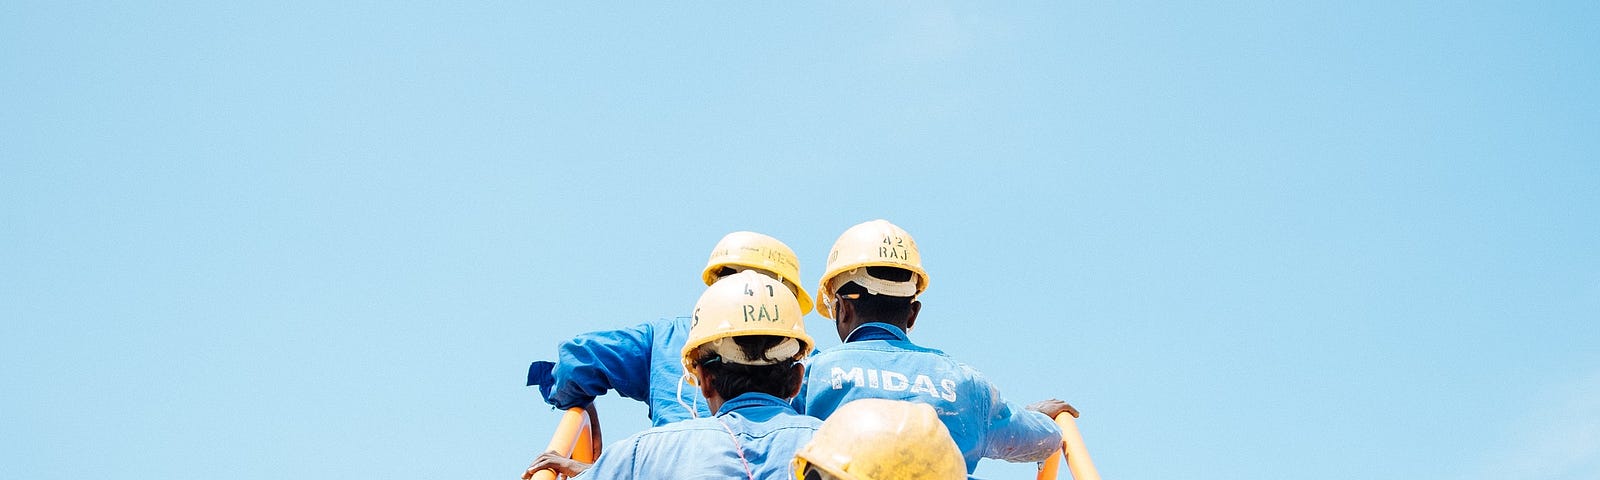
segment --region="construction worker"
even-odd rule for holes
[[[580,478],[617,479],[736,478],[761,479],[788,479],[793,454],[810,439],[822,421],[797,413],[789,403],[804,381],[804,366],[800,363],[815,345],[805,331],[799,300],[781,282],[754,272],[742,272],[717,280],[700,297],[693,314],[689,336],[678,358],[715,415],[654,427],[607,447],[591,468],[578,472]]]
[[[884,220],[873,220],[846,229],[831,249],[818,294],[819,313],[835,320],[837,333],[844,343],[820,352],[807,364],[810,374],[798,402],[805,414],[827,419],[843,404],[860,398],[881,398],[925,403],[936,409],[963,454],[968,474],[974,471],[980,458],[996,458],[1014,462],[1041,461],[1062,447],[1061,431],[1052,418],[1060,412],[1077,413],[1068,403],[1051,399],[1020,409],[1000,397],[998,389],[975,370],[937,350],[913,344],[908,337],[922,306],[917,298],[928,286],[928,275],[922,267],[917,244],[906,231]]]
[[[837,409],[818,429],[810,442],[797,453],[793,461],[794,478],[802,480],[962,480],[967,478],[965,462],[960,451],[934,409],[928,404],[872,398],[864,398],[847,403]]]
[[[677,316],[644,323],[625,329],[592,332],[580,335],[560,345],[557,362],[533,361],[528,373],[527,386],[538,385],[545,401],[558,409],[590,406],[595,398],[613,389],[625,397],[647,403],[654,427],[686,419],[711,416],[708,402],[698,390],[680,388],[685,372],[677,357],[690,333],[691,316]],[[714,247],[700,278],[709,286],[721,278],[743,271],[757,272],[777,280],[797,298],[802,316],[812,311],[811,297],[800,285],[798,258],[786,244],[770,236],[747,231],[726,234]],[[539,455],[525,472],[524,478],[531,478],[534,472],[548,468],[564,473],[582,465],[552,452]],[[591,418],[598,420],[591,407]]]
[[[675,358],[690,330],[690,317],[678,316],[644,323],[625,329],[592,332],[580,335],[560,345],[558,362],[536,361],[529,368],[527,386],[538,385],[546,402],[559,409],[588,406],[598,396],[614,389],[624,397],[648,403],[652,425],[659,426],[696,416],[709,416],[704,400],[697,392],[680,390],[678,383],[685,373]],[[772,237],[754,232],[740,231],[727,234],[715,246],[700,278],[709,286],[718,279],[740,271],[751,270],[776,278],[799,299],[802,315],[812,311],[811,296],[800,287],[799,259],[786,244]]]

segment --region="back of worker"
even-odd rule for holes
[[[775,279],[753,272],[742,272],[721,278],[711,285],[697,302],[689,335],[679,357],[695,388],[705,397],[714,416],[686,420],[647,430],[607,447],[592,467],[582,472],[581,478],[612,479],[788,479],[790,459],[809,440],[822,421],[796,412],[788,400],[796,395],[805,377],[802,363],[815,344],[803,328],[802,311],[795,295]]]
[[[887,324],[876,323],[863,326],[855,340],[820,352],[807,364],[811,372],[803,391],[806,414],[826,419],[840,406],[855,400],[873,398],[917,402],[935,407],[972,470],[980,458],[993,458],[1014,461],[1038,461],[1059,447],[1060,433],[1044,415],[1019,415],[1000,396],[996,387],[978,372],[936,350],[922,347],[900,339],[862,339],[876,335],[903,335]],[[1010,430],[1045,432],[1034,436],[1034,442],[983,441],[993,433]]]
[[[798,400],[804,413],[826,419],[840,406],[857,399],[878,398],[926,403],[934,408],[961,450],[969,473],[975,470],[980,458],[993,458],[1016,462],[1041,461],[1060,448],[1060,431],[1051,418],[1057,412],[1072,408],[1059,400],[1039,403],[1051,411],[1027,411],[1002,400],[996,387],[977,372],[938,350],[913,344],[907,334],[916,321],[922,305],[916,298],[927,286],[927,274],[922,269],[917,245],[905,231],[881,219],[852,227],[841,236],[831,251],[818,295],[819,313],[834,319],[838,335],[845,343],[819,352],[808,363],[808,377]]]
[[[607,479],[789,479],[790,459],[813,435],[822,422],[813,417],[796,413],[782,400],[775,397],[747,394],[723,406],[731,411],[713,417],[687,420],[647,430],[605,449],[606,456],[619,449],[631,452],[626,460],[599,460],[580,478]]]
[[[1025,411],[1001,398],[997,388],[976,371],[936,350],[915,345],[904,339],[904,332],[889,324],[869,323],[857,329],[847,343],[823,350],[808,362],[809,376],[801,394],[806,414],[827,420],[839,406],[860,399],[876,398],[924,403],[934,407],[963,454],[969,473],[975,470],[980,457],[1019,462],[1041,461],[1060,447],[1060,433],[1050,417],[1037,412]]]

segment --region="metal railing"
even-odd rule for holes
[[[1073,480],[1101,480],[1086,449],[1081,433],[1070,413],[1061,413],[1054,418],[1062,433],[1063,449],[1053,454],[1041,464],[1036,480],[1057,480],[1062,456],[1065,451],[1065,460]],[[566,410],[546,450],[585,463],[593,463],[599,454],[600,446],[595,444],[593,428],[588,412],[580,406]],[[540,470],[533,475],[532,480],[556,480],[563,478],[551,470]]]
[[[1054,419],[1062,431],[1063,447],[1066,457],[1066,463],[1074,480],[1101,480],[1092,463],[1074,419],[1070,413],[1060,413]],[[1059,451],[1051,455],[1041,466],[1036,480],[1056,480],[1063,453]]]
[[[555,452],[566,457],[585,463],[592,463],[599,454],[600,446],[595,444],[591,420],[584,408],[575,407],[566,410],[546,450]],[[536,472],[533,476],[532,480],[556,480],[560,478],[556,472],[547,469]]]

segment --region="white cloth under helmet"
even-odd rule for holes
[[[707,345],[711,351],[720,357],[724,363],[729,363],[747,365],[770,365],[795,359],[801,352],[801,342],[793,338],[788,338],[767,350],[764,355],[753,358],[745,356],[744,352],[734,339],[736,336],[712,341]]]
[[[911,297],[917,295],[917,285],[915,275],[905,281],[894,281],[882,279],[869,274],[866,267],[844,271],[831,279],[828,286],[829,291],[835,292],[847,282],[853,282],[865,288],[870,294],[900,297]]]

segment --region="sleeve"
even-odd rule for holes
[[[586,479],[630,479],[635,478],[635,467],[639,437],[635,435],[605,448],[600,457],[596,459],[589,469],[579,473],[573,478]]]
[[[1062,449],[1061,431],[1052,419],[1042,413],[1026,410],[1003,400],[997,387],[978,376],[979,381],[986,385],[989,392],[989,427],[985,434],[982,457],[1003,460],[1010,462],[1038,462],[1046,460],[1051,454]]]
[[[649,378],[651,346],[657,322],[648,322],[624,329],[584,333],[560,345],[558,361],[553,365],[548,380],[551,384],[548,389],[541,387],[547,402],[558,408],[570,408],[586,405],[609,390],[615,390],[623,396],[640,401],[647,400],[649,392]],[[530,383],[535,374],[530,370]]]

